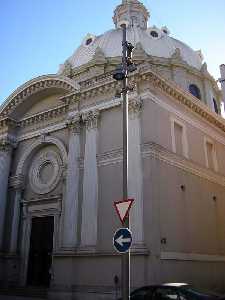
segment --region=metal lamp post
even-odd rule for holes
[[[123,34],[122,43],[122,65],[119,65],[114,72],[113,77],[115,80],[122,81],[122,87],[123,109],[123,200],[128,199],[128,91],[129,89],[128,84],[128,80],[127,76],[129,72],[132,72],[136,70],[136,66],[132,62],[132,51],[134,47],[129,43],[127,42],[126,37],[126,24],[121,24]],[[128,300],[130,297],[130,250],[122,255],[121,273],[122,275],[122,300]],[[129,215],[125,221],[123,226],[129,229],[130,224],[129,223]]]

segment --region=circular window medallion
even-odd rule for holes
[[[44,194],[48,193],[53,190],[56,186],[61,176],[62,172],[62,162],[60,157],[59,154],[54,151],[50,150],[45,150],[38,154],[34,159],[31,165],[29,173],[29,178],[31,187],[34,192],[38,194]]]

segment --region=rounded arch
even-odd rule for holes
[[[49,144],[55,145],[60,151],[62,157],[63,163],[64,164],[68,163],[67,162],[67,151],[64,144],[58,139],[50,136],[44,135],[42,135],[38,140],[31,144],[31,146],[25,151],[20,160],[16,169],[16,175],[25,175],[24,172],[24,167],[29,157],[33,154],[41,147],[46,144],[46,145]]]
[[[55,74],[57,75],[45,75],[37,77],[29,81],[22,85],[13,92],[3,103],[0,108],[0,117],[6,117],[20,105],[29,97],[34,94],[40,91],[51,88],[59,88],[64,90],[69,93],[75,92],[75,91],[79,90],[79,87],[77,83],[69,78],[65,77],[66,76],[59,75]]]

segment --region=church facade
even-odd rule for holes
[[[129,85],[134,88],[129,94],[129,171],[128,184],[129,196],[135,200],[131,212],[131,229],[133,236],[131,255],[131,286],[136,287],[154,283],[173,282],[186,282],[220,292],[225,292],[225,224],[224,220],[225,206],[225,120],[221,117],[220,104],[225,98],[225,65],[221,65],[221,91],[213,77],[209,73],[201,51],[195,51],[185,44],[171,37],[167,27],[146,26],[150,15],[145,6],[137,0],[124,1],[115,8],[113,20],[116,28],[98,36],[88,34],[75,52],[60,68],[57,74],[40,76],[27,82],[12,93],[0,107],[0,286],[47,286],[49,299],[115,299],[115,293],[121,282],[121,256],[113,249],[112,240],[115,230],[121,226],[112,204],[122,198],[122,101],[114,95],[121,89],[120,83],[112,79],[112,72],[121,61],[122,23],[127,23],[127,39],[134,45],[133,58],[138,70],[129,75]],[[118,286],[114,284],[115,275],[119,278]]]

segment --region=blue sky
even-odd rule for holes
[[[19,86],[29,80],[40,75],[56,73],[60,64],[64,62],[74,51],[79,45],[87,33],[100,34],[114,27],[112,20],[113,10],[122,0],[105,1],[101,0],[90,1],[70,0],[1,0],[0,14],[0,104]],[[215,78],[219,78],[219,65],[225,62],[225,19],[224,15],[225,5],[225,0],[194,0],[185,1],[177,0],[143,0],[151,15],[148,25],[155,25],[159,27],[166,25],[169,29],[172,36],[183,41],[196,50],[201,49],[208,65],[208,69]]]

